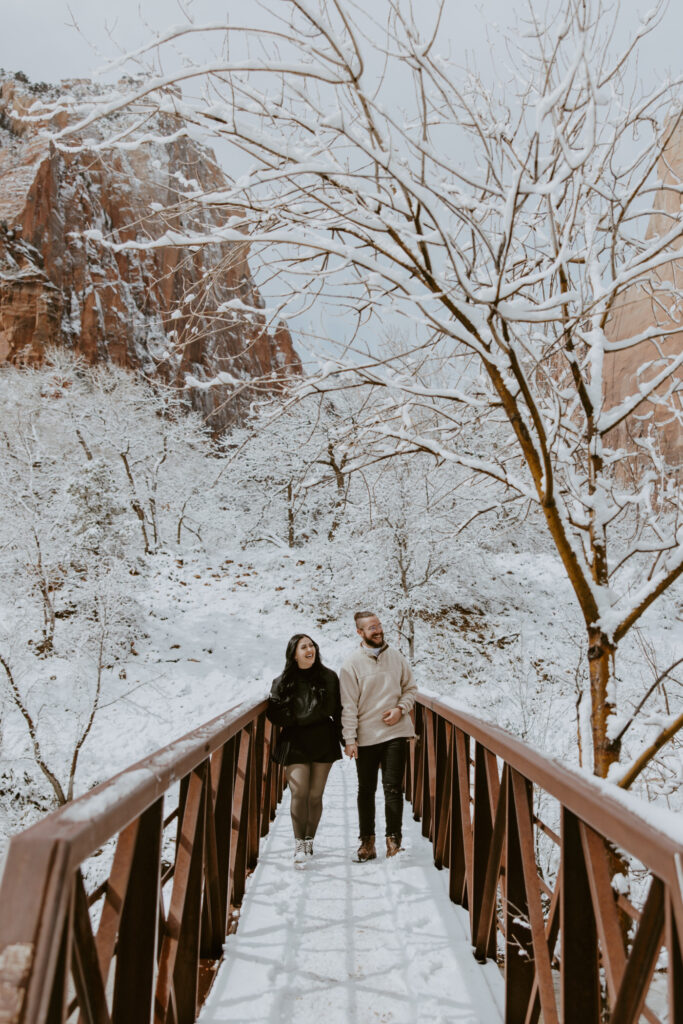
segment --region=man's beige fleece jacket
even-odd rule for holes
[[[409,662],[402,654],[387,645],[376,657],[361,645],[343,664],[339,675],[342,707],[342,731],[345,744],[356,743],[360,746],[374,745],[396,738],[414,736],[413,724],[409,714],[414,705],[417,688]],[[386,725],[382,720],[383,713],[399,706],[404,712],[399,722],[392,726]]]

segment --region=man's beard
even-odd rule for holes
[[[369,646],[375,648],[379,648],[383,646],[384,642],[384,635],[382,634],[381,640],[375,640],[374,638],[370,638],[366,637],[364,642]]]

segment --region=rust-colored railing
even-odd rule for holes
[[[502,730],[421,694],[416,707],[417,743],[413,746],[407,772],[407,794],[425,837],[432,840],[436,867],[448,867],[450,899],[468,908],[473,948],[478,959],[495,958],[505,966],[505,1024],[558,1024],[632,1023],[642,1020],[683,1024],[683,847],[596,783],[538,754]],[[612,882],[616,854],[637,864],[636,880],[643,893],[640,910],[615,889]],[[668,1008],[658,1016],[648,1003],[656,1000]]]
[[[266,701],[227,712],[47,817],[11,841],[0,891],[0,1024],[61,1024],[69,1019],[84,1024],[190,1024],[194,1021],[231,925],[231,909],[240,905],[248,872],[256,865],[260,837],[266,834],[282,793],[282,771],[269,757],[274,728],[265,718]],[[110,861],[103,881],[87,892],[84,876],[97,855]]]
[[[282,770],[269,759],[274,729],[265,719],[266,703],[233,709],[46,818],[11,841],[0,892],[0,1024],[150,1024],[189,1024],[195,1019],[258,854],[260,837],[266,834],[283,790]],[[668,1021],[683,1024],[682,900],[683,848],[595,782],[548,760],[503,731],[421,693],[415,711],[417,742],[411,746],[406,794],[433,847],[436,867],[448,867],[450,899],[468,908],[473,946],[478,959],[496,958],[505,970],[505,1017],[507,1024],[584,1024]],[[642,897],[630,901],[611,884],[616,855],[629,859]],[[669,1010],[652,1009],[653,993]],[[94,865],[103,865],[99,879],[92,880]]]

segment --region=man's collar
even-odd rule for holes
[[[368,645],[363,641],[361,641],[360,646],[363,651],[368,653],[369,656],[376,656],[380,654],[389,647],[388,643],[384,642],[380,648],[372,647]]]

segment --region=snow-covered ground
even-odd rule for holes
[[[317,614],[321,595],[330,594],[330,579],[321,569],[317,550],[290,550],[262,544],[243,551],[237,541],[228,538],[220,554],[156,555],[145,575],[136,579],[135,597],[145,630],[130,653],[107,672],[100,709],[80,756],[75,791],[77,795],[242,700],[266,696],[272,679],[282,670],[287,639],[295,632],[308,632],[319,642],[323,660],[336,670],[356,642],[352,616],[357,601],[351,578],[338,578],[331,584],[339,595],[349,594],[346,614],[322,623]],[[462,706],[509,729],[537,747],[576,764],[576,719],[573,671],[581,655],[574,637],[581,632],[571,595],[557,563],[545,553],[497,552],[486,552],[486,573],[463,575],[453,596],[453,620],[442,625],[451,645],[436,659],[426,631],[417,633],[415,672],[419,686],[452,697]],[[677,592],[664,596],[644,623],[664,665],[677,653]],[[23,765],[36,776],[24,720],[6,710],[2,745],[18,773]],[[15,808],[9,800],[0,827],[3,850],[9,834],[25,827],[48,809],[43,803],[23,802]],[[52,743],[53,764],[66,766],[71,755],[70,734],[51,729],[48,708],[43,726]],[[621,662],[626,682],[632,685],[643,664],[626,673],[627,658]],[[396,643],[389,614],[380,605],[390,643]],[[48,671],[49,662],[34,662],[39,671]]]
[[[351,631],[336,625],[321,629],[313,617],[295,609],[291,603],[294,589],[305,585],[305,566],[297,553],[271,553],[267,548],[244,554],[236,543],[227,546],[215,559],[202,554],[182,559],[159,554],[153,561],[147,575],[136,582],[135,598],[145,629],[132,650],[106,673],[100,707],[80,756],[75,791],[76,796],[245,699],[257,700],[267,695],[272,680],[283,668],[286,643],[293,632],[306,631],[318,638],[326,662],[336,669],[354,642]],[[3,861],[9,835],[29,825],[50,808],[39,785],[25,723],[9,706],[5,711],[2,734],[3,749],[14,774],[12,780],[27,781],[23,793],[4,792],[5,803],[0,805],[0,857]],[[39,721],[49,746],[52,767],[63,773],[73,753],[72,731],[54,727],[50,708],[43,707]],[[50,663],[36,661],[37,685],[41,683],[39,672],[54,672]]]
[[[350,862],[356,838],[353,766],[346,762],[333,770],[315,861],[303,873],[292,870],[287,796],[250,882],[237,934],[228,938],[228,957],[201,1018],[205,1022],[323,1020],[331,1022],[499,1021],[500,979],[494,965],[482,969],[471,957],[465,916],[447,900],[446,874],[434,870],[429,846],[411,821],[406,821],[407,852],[395,861],[360,865]],[[106,666],[98,712],[79,756],[75,796],[243,700],[260,700],[283,667],[286,642],[294,632],[307,632],[319,642],[324,662],[336,670],[356,643],[353,610],[370,605],[382,615],[389,643],[399,645],[396,604],[379,568],[382,552],[349,543],[342,552],[318,535],[292,548],[270,540],[248,541],[238,527],[194,549],[166,549],[139,561],[127,584],[136,623],[134,643]],[[505,727],[548,754],[576,765],[579,731],[588,750],[587,691],[578,709],[579,668],[586,665],[582,626],[574,599],[560,565],[541,536],[486,528],[459,542],[456,563],[416,620],[414,667],[419,687],[453,698],[458,705]],[[15,643],[16,674],[35,714],[50,765],[64,778],[73,752],[73,721],[81,713],[67,685],[70,668],[66,658],[37,656]],[[25,722],[8,703],[0,723],[3,763],[0,775],[0,860],[9,836],[51,809],[50,792],[36,767]],[[660,670],[681,654],[681,586],[663,595],[641,622],[642,650],[632,637],[619,648],[617,691],[619,712],[626,715]],[[669,805],[680,808],[680,748],[671,748]],[[85,868],[89,889],[101,882],[109,859],[100,856]],[[638,727],[634,753],[660,721],[653,714]],[[18,615],[7,592],[0,592],[0,616],[7,622]],[[667,790],[648,794],[666,814]],[[672,711],[681,702],[674,682],[668,688]]]
[[[385,1021],[394,1024],[495,1024],[503,1020],[503,979],[495,964],[479,965],[474,959],[468,936],[468,912],[450,903],[447,893],[447,872],[434,869],[431,848],[407,808],[404,817],[404,853],[386,861],[378,842],[378,860],[358,865],[352,858],[357,843],[356,782],[354,765],[347,761],[334,765],[327,786],[324,811],[313,855],[303,870],[294,868],[287,791],[261,852],[259,862],[248,883],[237,932],[227,938],[224,961],[199,1019],[200,1024],[236,1024],[240,1022],[354,1024]],[[378,796],[378,840],[383,832],[382,800]]]
[[[0,376],[0,403],[6,422],[0,461],[0,688],[0,858],[6,839],[72,795],[77,795],[240,701],[260,698],[283,665],[286,642],[294,632],[306,632],[319,642],[324,662],[336,669],[357,641],[352,612],[367,607],[380,613],[388,641],[410,655],[419,687],[442,694],[554,756],[591,771],[590,698],[585,623],[542,518],[474,485],[467,474],[423,458],[368,467],[341,486],[333,474],[321,481],[316,475],[342,458],[336,447],[341,413],[330,407],[303,408],[241,428],[212,447],[201,424],[151,389],[114,367],[85,370],[63,353],[40,370],[6,368]],[[613,729],[622,729],[645,698],[622,743],[621,765],[630,764],[680,712],[681,676],[661,674],[683,655],[683,579],[666,590],[620,643],[615,664]],[[634,792],[658,805],[680,811],[683,788],[680,738],[673,739],[637,781]],[[629,558],[619,572],[622,596],[640,585]],[[625,525],[615,550],[629,542]],[[485,444],[473,426],[471,443]]]
[[[338,628],[321,630],[312,617],[295,611],[289,602],[290,586],[282,587],[279,581],[291,560],[299,576],[298,555],[278,555],[281,575],[271,566],[271,555],[262,551],[244,553],[235,546],[228,556],[212,560],[203,557],[165,560],[149,581],[141,598],[147,616],[146,639],[135,647],[138,653],[126,662],[126,681],[119,684],[120,695],[99,715],[82,756],[82,775],[100,780],[216,716],[235,703],[250,697],[256,700],[267,695],[273,678],[283,669],[286,643],[293,632],[311,631],[320,643],[324,659],[336,669],[353,641],[350,634],[346,644]],[[108,750],[105,775],[102,754]]]

